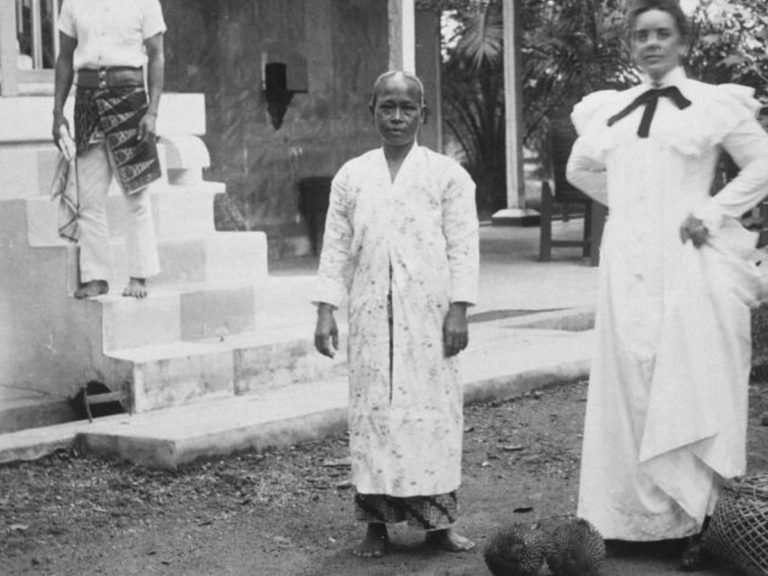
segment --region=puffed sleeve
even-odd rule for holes
[[[471,305],[476,304],[479,270],[479,234],[477,213],[475,201],[475,184],[467,172],[453,160],[447,160],[450,164],[447,171],[450,175],[448,179],[442,203],[443,221],[443,232],[446,242],[451,284],[450,295],[451,302],[465,302]]]
[[[756,118],[756,113],[761,105],[752,95],[752,89],[742,86],[727,84],[716,87],[712,118],[714,126],[713,144],[720,145],[733,159],[740,169],[739,174],[720,191],[696,209],[693,214],[704,222],[705,226],[713,233],[722,226],[725,217],[738,218],[762,201],[768,193],[768,136]]]
[[[614,100],[618,92],[614,90],[601,90],[590,94],[584,97],[580,102],[575,105],[571,115],[571,119],[577,131],[580,136],[591,135],[601,132],[606,129],[607,111],[608,105]]]
[[[605,155],[610,146],[610,135],[607,124],[607,110],[612,109],[609,105],[615,98],[618,93],[614,91],[598,91],[587,96],[573,108],[571,119],[578,133],[578,137],[572,148],[566,169],[566,177],[569,182],[595,200],[605,205],[608,205],[607,182],[605,167]]]
[[[314,303],[327,303],[337,308],[347,293],[347,285],[346,281],[349,263],[349,256],[353,233],[348,204],[349,175],[346,165],[339,170],[332,182],[328,211],[326,218],[322,249],[318,271],[318,281]]]

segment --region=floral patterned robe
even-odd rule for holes
[[[475,303],[479,265],[478,228],[473,181],[455,161],[415,144],[392,183],[383,149],[373,150],[344,164],[333,181],[319,272],[318,301],[339,306],[345,294],[349,293],[349,327],[348,356],[350,388],[349,419],[353,482],[359,493],[404,497],[441,494],[457,489],[460,483],[463,422],[463,401],[456,357],[444,357],[442,327],[450,302]],[[392,339],[388,317],[388,295],[392,292]]]

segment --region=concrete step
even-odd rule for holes
[[[7,393],[0,397],[0,435],[26,428],[48,426],[71,421],[75,418],[75,414],[67,398],[55,397],[37,394],[27,391],[19,391],[18,395],[9,394]]]
[[[311,326],[265,329],[188,342],[171,339],[164,343],[141,344],[144,339],[159,337],[152,330],[141,326],[141,320],[131,319],[129,310],[114,311],[105,306],[104,314],[115,322],[113,330],[122,334],[111,334],[105,329],[105,341],[110,342],[119,338],[139,344],[135,347],[112,350],[99,355],[87,377],[106,383],[113,390],[129,388],[135,412],[164,408],[197,400],[246,394],[282,387],[290,387],[296,383],[316,380],[345,373],[346,354],[342,349],[333,361],[321,356],[314,350]],[[68,400],[85,381],[86,374],[71,382],[62,382],[61,397],[24,391],[15,396],[6,394],[0,398],[0,434],[25,429],[71,421],[75,417]],[[94,323],[98,316],[96,301],[77,302],[83,305],[85,314]],[[160,305],[142,310],[151,313],[159,310],[162,321],[165,307],[160,300]],[[120,321],[122,317],[138,333],[134,334]]]
[[[160,274],[150,280],[152,286],[175,285],[187,283],[259,283],[267,277],[267,236],[260,232],[214,232],[206,236],[158,238],[158,247],[161,270]],[[127,269],[126,246],[123,241],[115,240],[112,245],[114,267],[112,281],[115,288],[122,287],[130,276]]]
[[[201,457],[225,454],[238,450],[290,444],[339,432],[346,429],[347,385],[345,376],[338,376],[287,386],[267,387],[241,396],[213,399],[165,409],[97,419],[94,423],[81,422],[32,430],[0,436],[0,462],[36,458],[76,440],[92,451],[159,467],[174,467]],[[463,356],[462,367],[465,402],[507,398],[587,377],[592,345],[593,334],[591,330],[569,331],[514,327],[516,320],[497,322],[480,330],[476,329],[471,348]]]
[[[181,405],[192,401],[228,397],[279,388],[289,388],[298,383],[317,380],[341,374],[345,371],[345,354],[343,350],[332,360],[315,353],[310,329],[296,329],[255,331],[190,342],[176,342],[112,351],[108,353],[110,387],[117,388],[122,383],[128,382],[131,392],[131,405],[133,412],[138,413]]]
[[[91,379],[112,383],[104,351],[217,336],[255,330],[269,331],[271,327],[302,326],[305,338],[310,338],[315,312],[310,300],[314,279],[310,277],[271,278],[266,276],[265,239],[262,233],[216,233],[202,241],[198,239],[178,243],[177,256],[170,258],[176,268],[164,272],[165,276],[152,282],[149,298],[141,300],[125,298],[118,295],[128,275],[113,283],[112,294],[90,300],[75,300],[70,297],[76,285],[77,258],[76,249],[70,245],[42,248],[29,248],[24,223],[25,200],[0,202],[0,223],[7,222],[0,232],[6,251],[0,265],[7,298],[0,310],[0,390],[11,387],[39,391],[45,395],[65,398],[74,394],[81,385]],[[0,398],[0,415],[5,431],[53,423],[71,418],[65,403],[32,402],[12,408]],[[218,282],[186,282],[214,277]],[[12,226],[20,218],[22,226]]]
[[[263,232],[212,232],[204,236],[158,238],[158,249],[161,273],[149,280],[150,290],[163,286],[177,286],[182,284],[221,283],[259,283],[267,277],[267,238]],[[129,277],[124,238],[112,239],[111,246],[113,266],[111,276],[107,278],[112,292],[119,294]],[[69,254],[66,276],[72,280],[68,285],[68,293],[73,295],[79,275],[77,251],[78,247],[73,244],[60,243],[52,246],[29,248],[26,252],[32,255],[36,250],[38,255]]]
[[[156,288],[144,299],[125,298],[118,294],[104,296],[87,300],[83,305],[100,308],[101,324],[104,351],[149,345],[173,343],[179,341],[213,337],[223,337],[255,329],[255,289],[253,285],[232,284],[228,285],[196,285],[175,289]]]
[[[105,352],[95,363],[87,377],[106,383],[112,390],[129,389],[133,408],[136,412],[165,408],[194,401],[248,394],[344,374],[346,355],[342,349],[333,360],[323,357],[314,350],[311,327],[303,326],[259,330],[189,342],[173,340],[160,344],[148,344]],[[76,417],[68,400],[86,380],[85,375],[72,382],[62,382],[61,397],[42,392],[38,394],[22,390],[16,396],[7,394],[0,398],[0,434],[70,421]],[[139,343],[151,333],[150,329],[141,330],[140,321],[130,320],[132,327],[141,332],[140,336],[131,335],[122,324],[117,324],[125,340],[133,339]],[[96,313],[86,311],[97,307],[94,301],[83,302],[87,316],[96,317]],[[105,334],[105,340],[118,337],[113,334]]]
[[[221,283],[258,283],[267,279],[267,238],[263,232],[212,232],[204,236],[158,238],[158,249],[161,273],[149,280],[150,287],[177,286],[182,284]],[[63,242],[55,245],[31,248],[25,252],[32,254],[36,249],[41,258],[51,258],[55,253],[67,258],[67,269],[64,277],[68,278],[68,294],[72,294],[76,288],[79,275],[77,251],[77,245]],[[111,245],[113,265],[111,277],[106,278],[113,292],[119,294],[129,277],[124,238],[112,239]]]
[[[47,197],[52,178],[58,161],[58,149],[50,142],[43,143],[4,145],[0,146],[0,164],[4,171],[3,179],[4,183],[0,188],[0,200],[6,200],[22,198]]]
[[[338,315],[342,338],[339,354],[333,362],[315,353],[311,336],[315,310],[309,303],[313,278],[309,277],[284,277],[271,279],[258,287],[255,308],[257,330],[229,334],[225,325],[217,337],[188,342],[180,342],[182,331],[189,336],[207,325],[199,319],[207,314],[216,321],[222,320],[215,310],[198,310],[194,289],[188,292],[193,298],[189,303],[193,310],[188,326],[181,328],[179,303],[184,293],[163,294],[159,291],[142,301],[111,296],[71,303],[77,306],[78,329],[91,344],[94,366],[90,373],[63,375],[56,392],[67,391],[71,397],[86,379],[97,379],[117,390],[129,382],[133,387],[137,411],[151,410],[200,399],[245,394],[321,379],[344,371],[346,319],[341,310]],[[495,311],[470,318],[472,346],[464,353],[476,379],[491,382],[496,374],[495,354],[502,356],[517,346],[509,341],[512,329],[534,339],[543,328],[545,334],[560,334],[564,343],[558,357],[564,362],[578,360],[579,350],[568,336],[569,331],[588,331],[593,325],[593,310],[588,308],[533,313],[522,311]],[[13,409],[0,398],[0,417],[7,431],[46,425],[71,419],[70,407],[63,402],[57,405],[40,401],[41,407],[33,401]],[[526,354],[528,363],[547,363],[549,359],[534,350]]]
[[[309,438],[339,433],[346,428],[346,378],[339,377],[287,389],[275,389],[258,394],[213,400],[139,414],[111,416],[96,419],[91,423],[83,420],[0,435],[0,464],[40,458],[57,450],[69,448],[75,443],[106,454],[114,454],[121,450],[130,455],[129,459],[162,467],[173,466],[210,454],[223,454],[222,446],[228,443],[233,451],[249,447],[260,448],[299,442]],[[114,435],[113,428],[129,427],[131,431],[126,441]],[[313,400],[309,408],[307,397]]]
[[[177,236],[186,237],[209,234],[215,231],[214,218],[214,196],[225,191],[225,185],[220,183],[202,181],[194,184],[184,185],[171,185],[161,182],[151,185],[148,190],[151,196],[154,224],[158,236],[170,238]],[[27,225],[30,246],[39,247],[57,246],[65,242],[58,236],[57,229],[58,204],[46,196],[27,198]],[[125,234],[127,218],[126,203],[121,191],[114,184],[107,198],[107,214],[111,238],[122,238]]]
[[[78,302],[81,307],[93,309],[88,315],[98,320],[102,334],[104,351],[218,338],[228,338],[241,333],[261,330],[270,339],[288,329],[296,328],[306,337],[310,337],[316,312],[310,301],[309,289],[312,279],[304,277],[284,278],[272,278],[264,277],[256,283],[232,281],[153,286],[148,296],[144,299],[124,298],[118,292]]]

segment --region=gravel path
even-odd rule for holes
[[[463,513],[458,528],[479,543],[477,551],[465,554],[438,553],[421,546],[422,535],[399,525],[393,532],[395,545],[392,555],[378,561],[361,561],[348,553],[362,531],[353,521],[345,437],[330,438],[285,449],[235,454],[225,458],[199,462],[174,471],[159,471],[78,454],[74,451],[61,452],[39,461],[0,467],[0,573],[10,576],[31,574],[74,575],[187,575],[344,576],[404,574],[463,576],[488,574],[482,559],[482,548],[495,528],[503,523],[573,513],[575,505],[586,384],[574,382],[513,400],[465,407],[464,483],[460,492]],[[768,470],[768,428],[760,426],[759,415],[768,410],[768,386],[755,385],[752,389],[750,432],[750,471]],[[656,552],[645,558],[608,560],[604,574],[658,574],[675,571],[676,559]],[[715,571],[703,574],[734,574]]]

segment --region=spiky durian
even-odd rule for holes
[[[546,561],[554,576],[596,576],[606,555],[604,539],[597,529],[587,520],[580,518],[572,518],[560,524],[552,531],[547,539],[545,554]]]
[[[542,532],[534,525],[515,523],[504,526],[497,530],[492,536],[484,551],[484,559],[489,569],[494,576],[534,576],[538,574],[543,564],[546,541]]]

